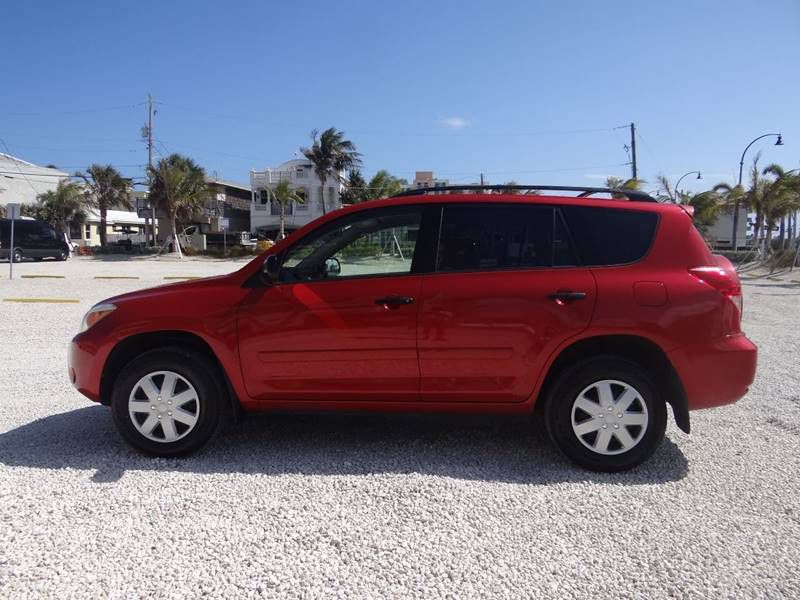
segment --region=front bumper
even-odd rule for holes
[[[683,383],[689,410],[708,408],[732,403],[738,400],[746,394],[755,377],[757,362],[757,347],[743,334],[737,334],[718,339],[706,344],[684,347],[669,352],[668,356]]]
[[[107,352],[102,349],[100,345],[93,342],[90,337],[84,334],[78,334],[71,341],[68,353],[68,372],[71,383],[79,392],[95,402],[101,402],[100,385],[103,366],[107,358]]]

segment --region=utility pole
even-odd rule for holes
[[[632,121],[630,124],[631,144],[631,157],[632,179],[638,179],[636,148],[635,125]]]
[[[148,164],[148,170],[147,174],[148,182],[148,192],[146,208],[145,219],[145,229],[146,245],[150,245],[150,235],[152,234],[153,245],[155,245],[155,214],[150,201],[150,193],[152,185],[151,175],[152,163],[152,131],[153,101],[152,96],[148,92],[148,113],[147,136]]]

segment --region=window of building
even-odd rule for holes
[[[86,240],[92,239],[91,238],[91,226],[88,222],[85,225],[85,233],[84,235]]]
[[[296,170],[296,178],[301,179],[305,177],[305,171],[302,167],[298,167]]]
[[[295,194],[302,199],[302,202],[297,202],[296,205],[298,212],[303,211],[307,211],[308,209],[307,193],[305,187],[299,187],[295,190]]]

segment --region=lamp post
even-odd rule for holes
[[[698,180],[702,179],[701,172],[699,171],[691,171],[684,174],[678,179],[674,189],[676,198],[677,198],[679,191],[679,186],[681,181],[686,177],[693,174],[697,175],[696,179]]]
[[[783,146],[782,134],[778,133],[768,133],[757,137],[754,139],[747,145],[742,153],[739,165],[738,187],[741,189],[742,185],[743,167],[745,156],[747,151],[755,142],[767,137],[777,136],[776,146]],[[732,250],[736,250],[738,245],[737,242],[737,237],[739,201],[737,196],[734,202],[733,224],[732,237]]]

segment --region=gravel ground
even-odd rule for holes
[[[182,461],[146,459],[132,452],[115,433],[109,411],[82,398],[66,381],[65,348],[83,313],[94,302],[123,291],[165,282],[163,276],[215,274],[237,269],[241,262],[142,260],[125,262],[78,259],[67,263],[20,264],[18,274],[65,274],[66,279],[7,279],[6,264],[0,264],[0,298],[33,296],[79,299],[80,304],[0,304],[0,597],[196,597],[200,596],[303,597],[668,597],[800,597],[800,459],[800,343],[797,336],[800,283],[754,278],[746,282],[746,331],[761,348],[759,374],[750,394],[736,405],[693,414],[691,437],[669,425],[667,441],[644,467],[618,476],[579,472],[555,453],[541,431],[512,420],[394,417],[251,416],[200,455]],[[95,275],[140,276],[139,280],[94,280]]]

